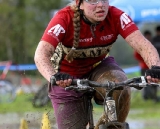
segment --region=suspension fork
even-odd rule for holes
[[[106,92],[105,105],[105,111],[107,112],[108,122],[112,122],[117,121],[117,117],[116,106],[115,101],[112,96],[113,94],[113,90],[112,90],[108,92]]]
[[[88,99],[88,115],[89,119],[88,117],[89,121],[89,129],[94,129],[94,125],[93,112],[93,105],[91,101],[92,97],[90,96]]]
[[[86,112],[87,120],[88,118],[89,128],[87,129],[94,129],[94,125],[93,112],[93,107],[92,100],[94,93],[94,91],[89,91],[85,93],[84,98],[85,106],[84,104],[85,108],[84,106]]]

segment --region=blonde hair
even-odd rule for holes
[[[69,62],[71,63],[74,59],[72,55],[73,55],[73,54],[76,50],[76,48],[78,48],[79,41],[80,31],[80,10],[79,6],[77,6],[73,3],[71,3],[71,7],[74,12],[73,23],[74,30],[73,45],[71,49],[67,55],[66,55],[65,59]]]

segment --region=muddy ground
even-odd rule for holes
[[[35,113],[28,112],[28,113],[21,114],[13,113],[4,114],[0,114],[0,129],[20,129],[21,124],[22,124],[21,120],[23,119],[27,121],[28,129],[41,129],[42,125],[42,121],[43,113],[39,112]],[[129,116],[127,120],[127,121],[130,125],[130,129],[159,129],[160,125],[159,120],[149,120],[131,119]],[[55,122],[55,118],[54,118],[53,114],[49,113],[48,116],[49,116],[49,120],[51,127],[51,129],[57,129],[56,126]],[[95,122],[96,120],[97,122],[98,116],[101,114],[94,113]],[[130,111],[130,113],[136,113],[136,111]],[[138,110],[137,113],[139,112]]]

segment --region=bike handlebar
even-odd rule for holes
[[[85,79],[73,79],[71,84],[72,85],[65,88],[67,90],[86,90],[93,89],[97,87],[105,88],[105,89],[109,90],[117,88],[121,88],[125,86],[133,87],[137,89],[142,88],[149,86],[160,86],[160,84],[154,83],[147,83],[146,78],[145,76],[139,76],[141,77],[136,77],[129,79],[126,80],[121,82],[106,81],[106,83],[104,84],[94,81],[92,81]],[[51,78],[51,83],[52,85],[56,85],[56,83],[55,78]]]

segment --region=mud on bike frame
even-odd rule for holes
[[[106,117],[106,122],[103,122],[106,124],[103,124],[99,125],[99,129],[109,129],[113,128],[118,129],[129,129],[129,127],[128,123],[124,122],[125,123],[119,122],[117,121],[117,117],[115,100],[112,97],[113,91],[116,90],[121,90],[125,87],[132,87],[140,90],[145,87],[152,86],[160,86],[160,84],[154,83],[147,83],[145,76],[139,76],[141,77],[137,77],[131,78],[121,82],[116,82],[108,81],[104,84],[96,82],[97,81],[92,81],[85,79],[73,79],[71,85],[65,88],[65,90],[72,90],[80,92],[88,91],[86,93],[96,91],[96,88],[103,88],[106,90],[106,94],[105,97],[101,95],[103,97],[104,101],[103,106],[104,106],[104,110]],[[88,99],[88,109],[89,125],[89,129],[94,129],[93,115],[92,110],[93,110],[93,106],[91,100],[93,96],[89,96]],[[51,78],[51,83],[52,85],[56,85],[55,78]],[[99,93],[98,90],[97,92]]]

